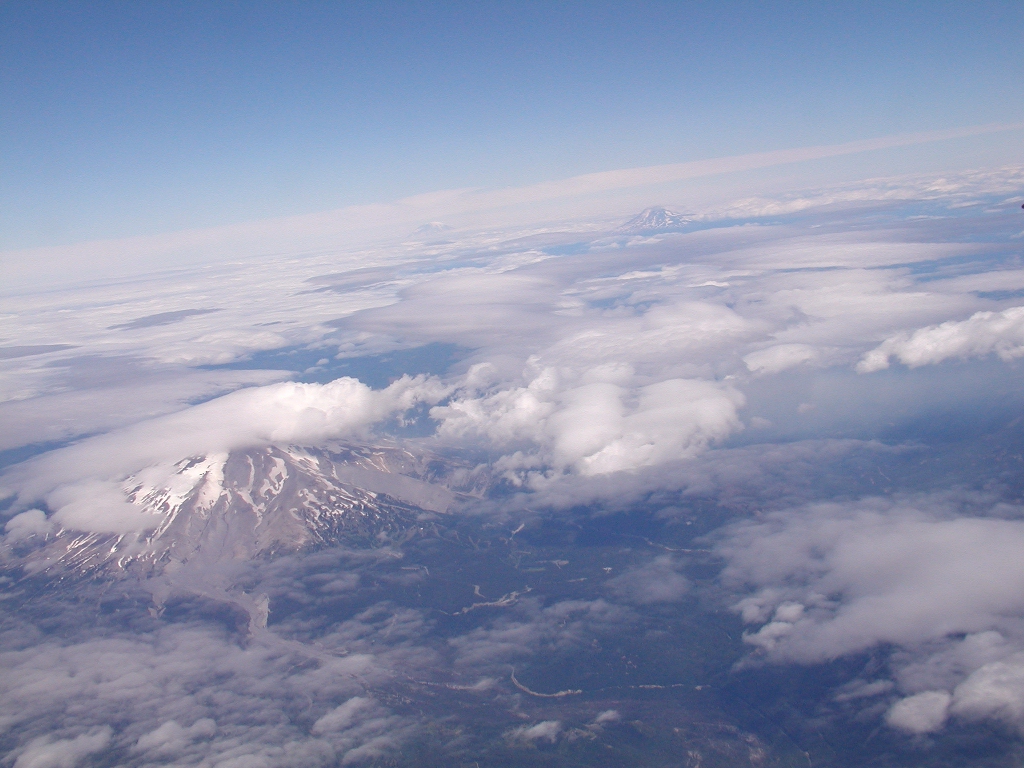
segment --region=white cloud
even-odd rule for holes
[[[886,645],[902,649],[890,661],[897,686],[906,696],[892,705],[885,719],[892,726],[915,734],[939,731],[949,716],[973,721],[994,717],[1024,729],[1024,564],[1018,555],[1024,546],[1024,525],[1019,508],[997,507],[998,517],[963,517],[964,508],[983,505],[985,500],[935,495],[897,502],[876,499],[855,503],[810,505],[730,527],[719,549],[729,563],[722,575],[728,585],[747,585],[748,593],[733,606],[754,629],[744,636],[765,660],[813,664]],[[879,680],[866,695],[886,695],[890,689]]]
[[[350,726],[355,718],[360,712],[374,707],[375,703],[370,698],[357,696],[353,697],[321,717],[313,725],[311,730],[315,733],[327,733],[342,730]]]
[[[947,719],[949,706],[953,696],[944,691],[926,691],[900,700],[891,707],[886,715],[886,722],[891,726],[915,734],[931,733],[942,729]]]
[[[437,402],[447,391],[436,379],[403,377],[384,390],[374,390],[354,379],[344,378],[323,385],[290,382],[244,389],[186,409],[87,440],[70,447],[54,451],[18,467],[4,479],[25,497],[35,497],[66,485],[58,494],[57,504],[72,505],[75,488],[92,491],[76,484],[86,481],[118,479],[145,467],[252,446],[279,444],[316,444],[333,438],[358,436],[378,421],[407,410],[420,402]],[[65,515],[82,523],[85,508],[73,507]]]
[[[597,725],[602,725],[613,722],[617,722],[621,720],[621,716],[618,710],[612,709],[601,711],[594,719],[592,724]]]
[[[553,467],[558,470],[570,469],[584,475],[596,475],[648,466],[696,456],[712,442],[742,428],[736,411],[744,402],[742,395],[732,388],[708,381],[673,379],[631,389],[609,382],[590,382],[579,386],[563,385],[556,370],[541,369],[526,386],[481,395],[456,397],[451,403],[431,409],[431,416],[439,422],[438,436],[447,442],[481,438],[496,446],[523,445],[527,453],[509,457],[502,466],[512,469]]]
[[[742,358],[751,372],[768,374],[777,373],[815,359],[817,353],[812,346],[804,344],[784,344],[774,346],[748,354]]]
[[[53,527],[52,522],[48,520],[44,512],[38,509],[31,509],[14,516],[6,523],[5,528],[6,537],[8,542],[20,542],[36,537],[44,537],[52,531]]]
[[[154,730],[141,736],[136,743],[135,750],[147,752],[155,756],[170,756],[175,755],[185,750],[198,740],[212,738],[216,733],[217,729],[216,722],[210,718],[200,718],[186,729],[173,720],[167,721]]]
[[[721,547],[729,562],[723,578],[759,586],[736,606],[747,622],[763,625],[746,639],[773,658],[810,662],[821,661],[872,647],[881,642],[909,645],[943,638],[949,634],[979,632],[1001,626],[1003,616],[1024,612],[1024,563],[1014,554],[1024,547],[1024,523],[1014,520],[956,516],[920,509],[942,505],[942,499],[898,503],[877,499],[855,504],[817,504],[798,511],[773,513],[764,522],[739,524]]]
[[[543,358],[571,364],[578,368],[595,368],[619,361],[637,366],[645,364],[665,365],[671,361],[684,360],[704,361],[709,352],[713,355],[731,347],[739,341],[756,336],[768,327],[761,322],[744,317],[731,308],[707,302],[678,300],[671,296],[670,284],[653,287],[652,295],[664,294],[659,303],[642,311],[607,315],[583,312],[576,322],[565,323],[564,337],[542,354]]]
[[[125,533],[149,530],[158,526],[164,516],[154,514],[127,500],[119,484],[100,480],[89,480],[62,486],[46,496],[46,502],[55,511],[48,522],[72,530],[100,533]]]
[[[387,620],[374,625],[357,619],[347,621],[321,640],[328,645],[341,633],[345,647],[328,654],[321,645],[306,644],[263,632],[243,644],[216,624],[159,622],[144,632],[106,629],[89,638],[94,621],[82,621],[73,603],[67,603],[47,619],[66,621],[73,627],[61,643],[41,633],[28,645],[8,637],[0,657],[5,673],[0,683],[0,717],[18,743],[18,767],[65,768],[107,747],[126,751],[121,761],[127,765],[262,765],[299,768],[355,763],[387,754],[415,732],[416,720],[397,715],[373,700],[366,690],[391,679],[396,662],[408,671],[424,660],[389,641]]]
[[[560,721],[551,720],[540,722],[530,726],[521,726],[508,730],[505,735],[509,741],[530,744],[543,741],[554,744],[564,727]]]
[[[1024,654],[1017,653],[1004,660],[988,663],[975,670],[954,689],[951,711],[970,720],[999,719],[1024,729]]]
[[[0,435],[0,451],[32,443],[56,442],[107,431],[187,407],[189,403],[220,395],[240,387],[272,383],[288,377],[284,371],[184,371],[160,369],[145,372],[118,370],[117,362],[108,360],[112,381],[107,385],[70,389],[67,383],[76,381],[76,371],[69,371],[67,375],[50,375],[38,382],[39,391],[29,396],[0,403],[0,421],[7,427]]]
[[[678,571],[679,565],[671,555],[662,555],[638,567],[629,570],[624,573],[609,580],[608,585],[614,594],[629,602],[641,604],[647,604],[679,601],[690,589],[690,582]]]
[[[41,737],[28,744],[15,761],[15,768],[74,768],[84,757],[102,750],[110,743],[112,730],[108,725],[70,739],[51,740],[47,737]]]
[[[965,359],[994,353],[1006,361],[1024,356],[1024,307],[1014,307],[1000,312],[980,311],[963,321],[950,321],[890,337],[876,348],[865,354],[857,368],[859,372],[866,373],[888,368],[892,357],[911,368],[938,363],[951,358]]]

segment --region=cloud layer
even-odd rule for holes
[[[358,557],[333,550],[308,556],[339,559],[313,574],[288,557],[253,566],[227,557],[216,574],[176,563],[128,614],[130,627],[96,629],[72,606],[56,612],[80,633],[66,638],[7,614],[0,713],[16,766],[54,766],[104,760],[143,765],[328,765],[391,757],[427,728],[412,705],[450,694],[489,697],[495,737],[505,750],[553,750],[615,727],[592,712],[527,710],[524,701],[567,705],[579,690],[527,679],[588,653],[632,672],[629,652],[600,654],[645,628],[651,616],[670,617],[720,596],[746,624],[746,658],[735,675],[760,664],[809,666],[871,657],[878,663],[837,684],[831,703],[900,733],[941,735],[949,725],[994,721],[1024,729],[1024,526],[1012,478],[984,465],[992,455],[1013,467],[1012,419],[1020,414],[1019,358],[1024,356],[1024,274],[1015,258],[1024,170],[1013,168],[943,177],[898,178],[719,202],[694,209],[689,232],[617,235],[615,219],[468,231],[458,227],[356,250],[328,250],[13,297],[0,333],[17,354],[0,360],[0,448],[14,450],[1,481],[9,499],[2,551],[22,553],[64,529],[95,539],[140,536],[159,521],[128,500],[124,479],[137,475],[158,492],[173,495],[175,464],[193,458],[196,477],[243,448],[389,439],[414,456],[460,456],[480,496],[460,509],[445,495],[436,506],[454,527],[474,519],[508,551],[478,582],[440,588],[428,576],[441,560],[409,561],[415,545],[380,539]],[[461,192],[405,202],[390,228],[446,206],[483,210],[858,149],[843,147],[745,158],[730,163],[595,176],[523,191]],[[605,567],[587,546],[521,568],[520,560],[551,544],[510,524],[629,512],[621,538],[592,548],[623,558]],[[649,525],[671,538],[728,521],[707,539],[641,549]],[[447,350],[384,387],[396,358]],[[991,433],[992,451],[968,457],[964,423]],[[377,387],[337,372],[349,362],[381,376]],[[192,602],[188,620],[166,619],[185,592]],[[359,557],[396,563],[370,575]],[[577,555],[594,567],[569,579]],[[206,247],[185,235],[167,248]],[[433,724],[455,745],[468,736]],[[680,627],[657,625],[651,643]],[[399,492],[399,481],[366,492]]]

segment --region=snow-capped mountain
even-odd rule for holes
[[[415,235],[424,236],[437,235],[445,233],[452,230],[453,227],[442,222],[436,221],[432,221],[419,226],[414,233]]]
[[[615,231],[626,234],[646,235],[684,230],[691,222],[692,218],[682,214],[675,213],[663,207],[652,207],[646,209],[620,227]]]
[[[127,478],[121,486],[127,501],[156,518],[150,530],[125,534],[87,533],[59,527],[20,556],[30,571],[53,569],[81,574],[128,572],[145,577],[160,572],[170,563],[212,564],[263,557],[336,543],[379,544],[413,535],[445,513],[457,497],[475,493],[476,474],[433,456],[418,456],[396,446],[336,446],[330,449],[313,449],[270,447],[188,459],[177,463],[168,471],[155,468]]]

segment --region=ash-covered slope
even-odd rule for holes
[[[685,215],[675,213],[663,207],[653,207],[646,209],[620,227],[615,231],[625,234],[646,235],[682,231],[691,223],[692,219]]]
[[[145,577],[160,572],[170,563],[205,565],[262,557],[331,544],[377,545],[411,536],[429,526],[461,495],[473,492],[474,475],[466,468],[460,468],[432,456],[418,456],[396,446],[347,446],[319,449],[269,447],[184,460],[168,471],[148,470],[128,478],[121,486],[127,501],[156,518],[150,530],[126,534],[87,533],[61,527],[20,547],[17,559],[28,571],[55,570],[80,574],[132,573]]]

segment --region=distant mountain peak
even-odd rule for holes
[[[432,221],[420,226],[415,230],[415,234],[424,235],[438,234],[444,232],[451,231],[453,227],[442,222],[436,221]]]
[[[680,231],[685,229],[692,221],[692,217],[674,212],[662,207],[649,207],[620,227],[615,231],[626,234],[636,234],[641,235]]]

